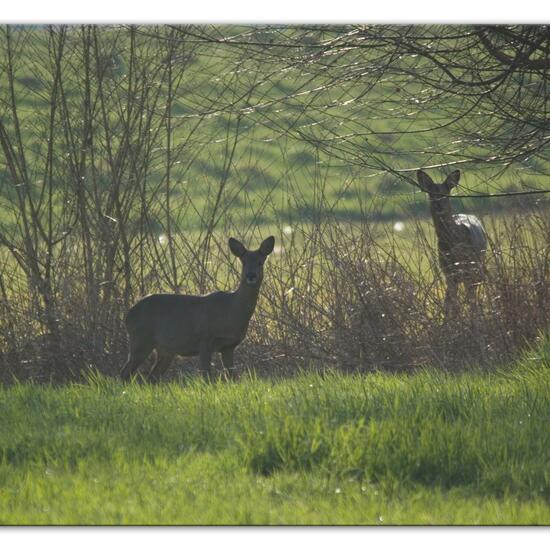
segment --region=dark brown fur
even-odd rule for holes
[[[193,295],[157,294],[144,297],[128,311],[125,321],[129,337],[129,357],[121,372],[122,378],[129,379],[145,359],[155,350],[157,355],[156,361],[149,374],[149,380],[157,381],[170,364],[175,355],[200,357],[200,367],[205,377],[211,379],[211,357],[214,352],[221,353],[224,367],[230,374],[234,371],[233,352],[245,337],[249,322],[255,309],[263,276],[263,263],[274,247],[274,237],[268,237],[256,251],[249,251],[238,241],[229,238],[230,249],[242,262],[241,282],[238,288],[232,292],[220,291],[201,296]]]

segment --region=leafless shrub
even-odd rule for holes
[[[481,335],[466,301],[455,319],[444,321],[444,282],[437,270],[437,253],[433,245],[428,244],[422,227],[417,226],[405,243],[390,233],[376,235],[378,224],[366,224],[359,228],[331,222],[322,227],[313,228],[304,238],[311,244],[287,252],[280,265],[270,268],[269,288],[260,313],[256,316],[250,340],[267,343],[274,359],[282,358],[293,367],[315,364],[343,369],[405,371],[430,365],[449,370],[476,364],[497,364],[513,357],[548,328],[550,274],[548,217],[540,213],[493,221],[486,280],[479,290],[482,303]],[[403,254],[404,250],[424,251],[424,260],[416,254]]]
[[[437,266],[435,246],[425,243],[424,228],[418,225],[406,239],[381,231],[379,223],[354,226],[328,219],[322,226],[304,224],[289,238],[282,230],[276,239],[283,247],[267,266],[262,295],[247,338],[236,355],[240,372],[251,369],[263,374],[289,375],[302,368],[408,372],[425,365],[451,370],[475,364],[497,364],[514,356],[548,327],[550,304],[550,254],[548,248],[550,225],[545,216],[536,214],[490,223],[491,248],[488,257],[487,280],[480,289],[482,308],[482,335],[476,333],[470,311],[465,303],[457,318],[444,325],[444,282],[433,266]],[[38,306],[25,287],[8,280],[6,271],[0,279],[6,307],[0,328],[5,374],[38,379],[73,379],[91,366],[114,376],[126,355],[126,338],[122,321],[126,308],[123,287],[115,285],[107,305],[98,301],[96,310],[82,300],[87,278],[79,269],[76,256],[67,258],[57,274],[57,310],[60,341],[52,349],[51,336],[36,323]],[[238,281],[227,255],[225,237],[213,233],[207,269],[210,279],[205,289],[230,288]],[[146,292],[169,291],[155,257],[156,242],[152,238],[142,244],[147,274]],[[175,259],[180,266],[197,266],[201,243],[196,240],[179,249]],[[184,292],[198,292],[201,282],[198,278],[185,285]],[[144,267],[133,261],[134,274]],[[402,251],[409,249],[416,251],[413,258]]]
[[[428,226],[407,220],[407,231],[398,235],[389,224],[375,221],[373,196],[357,195],[356,222],[343,221],[336,203],[327,200],[327,181],[317,159],[311,172],[312,195],[306,193],[283,149],[281,154],[289,168],[282,176],[266,178],[255,203],[248,190],[251,178],[264,177],[252,159],[239,169],[244,115],[233,90],[211,136],[201,132],[203,121],[220,109],[220,96],[204,97],[189,117],[172,116],[187,91],[186,63],[197,63],[192,44],[168,26],[145,35],[132,28],[69,27],[16,32],[7,27],[0,31],[0,72],[7,84],[0,87],[1,209],[6,215],[0,221],[0,379],[8,383],[13,377],[56,382],[77,379],[90,367],[115,376],[126,355],[125,312],[136,299],[150,292],[201,293],[236,285],[235,264],[226,247],[229,234],[251,244],[260,241],[261,221],[267,212],[278,220],[277,248],[268,265],[258,308],[236,360],[242,372],[250,368],[264,374],[291,374],[302,368],[407,372],[425,365],[454,370],[473,363],[497,363],[512,357],[548,327],[550,316],[550,221],[543,207],[512,217],[484,221],[491,239],[486,282],[481,289],[483,335],[475,331],[470,312],[465,306],[453,321],[443,325],[444,282],[438,272],[436,254]],[[299,221],[283,219],[270,197],[283,178],[293,210],[304,214]],[[185,175],[198,157],[214,168],[205,180],[188,182]],[[30,115],[23,102],[28,96],[43,102]],[[242,219],[231,210],[237,200],[248,207]],[[207,191],[199,202],[188,186],[204,186]],[[197,230],[190,233],[180,229],[189,218],[195,218]],[[342,184],[341,199],[353,191],[350,180]],[[315,149],[308,158],[318,159]]]

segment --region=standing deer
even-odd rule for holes
[[[157,381],[169,366],[174,356],[199,356],[201,370],[206,379],[212,379],[211,360],[213,352],[221,353],[224,368],[232,374],[234,367],[233,355],[235,347],[240,344],[245,337],[250,320],[255,309],[263,276],[263,265],[267,257],[273,251],[275,239],[271,236],[264,240],[257,251],[249,251],[237,239],[229,238],[230,251],[241,260],[242,269],[239,287],[233,292],[220,291],[201,296],[195,295],[161,294],[150,295],[137,302],[128,312],[125,319],[129,340],[129,357],[121,372],[123,379],[129,379],[143,361],[155,350],[156,361],[148,375],[149,381]]]
[[[430,203],[430,209],[438,242],[439,262],[447,283],[445,299],[445,318],[447,319],[450,313],[456,311],[458,286],[461,282],[465,286],[469,303],[477,309],[476,289],[484,277],[484,258],[487,245],[487,236],[482,224],[478,218],[472,215],[464,214],[453,214],[449,196],[452,189],[458,185],[461,171],[456,170],[449,174],[443,184],[435,184],[429,175],[418,169],[417,176],[419,187],[429,195]]]

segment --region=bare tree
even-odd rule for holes
[[[263,122],[281,134],[293,134],[349,165],[412,180],[416,168],[469,163],[484,172],[485,190],[492,193],[505,190],[544,191],[536,179],[536,175],[547,175],[549,121],[548,102],[550,31],[547,25],[472,26],[468,25],[311,25],[286,27],[278,26],[251,27],[245,30],[201,28],[193,29],[192,36],[196,41],[220,44],[241,52],[250,62],[269,64],[270,72],[263,75],[266,81],[293,81],[293,86],[282,94],[275,86],[258,98],[249,108],[262,115]],[[290,124],[283,124],[272,115],[274,109],[298,112]],[[515,171],[505,185],[500,175],[511,167]]]

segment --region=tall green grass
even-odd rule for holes
[[[412,375],[343,375],[335,372],[301,375],[285,380],[259,380],[250,377],[239,382],[208,385],[194,379],[158,386],[129,384],[93,375],[85,385],[74,384],[59,388],[18,384],[0,391],[0,522],[4,524],[235,524],[404,523],[453,524],[550,523],[550,340],[513,366],[492,372],[472,371],[454,375],[428,370]]]

